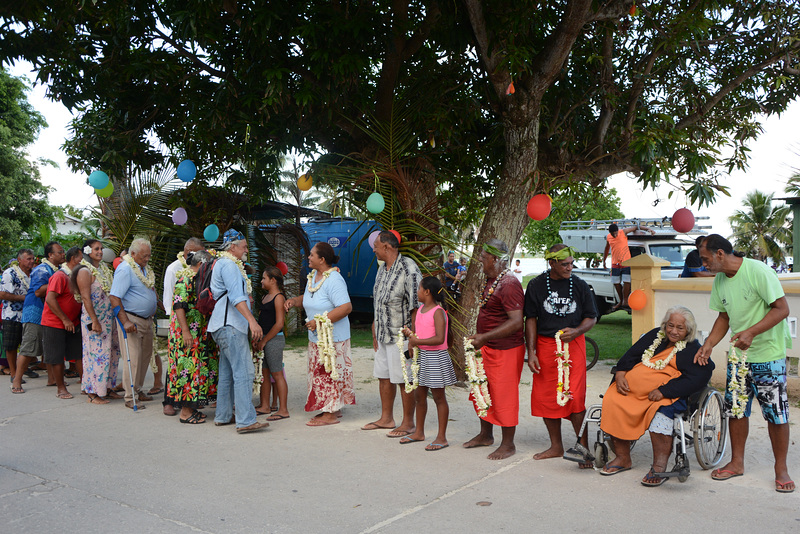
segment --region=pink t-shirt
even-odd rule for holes
[[[436,335],[435,322],[435,315],[437,310],[442,310],[445,315],[445,341],[440,345],[433,346],[421,345],[418,347],[423,350],[448,350],[447,337],[446,333],[449,320],[446,312],[438,305],[427,312],[422,312],[423,307],[421,305],[417,310],[415,320],[416,336],[422,339],[427,339]]]

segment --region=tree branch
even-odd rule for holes
[[[156,27],[155,32],[158,36],[166,42],[169,43],[178,54],[191,60],[193,64],[194,64],[210,74],[218,77],[222,79],[227,79],[227,72],[219,70],[203,62],[200,58],[184,49],[182,46],[169,36]]]

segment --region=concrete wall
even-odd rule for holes
[[[632,268],[632,290],[641,289],[647,294],[648,302],[644,309],[632,312],[632,342],[642,334],[659,324],[669,307],[681,305],[691,309],[698,323],[698,338],[702,342],[709,333],[718,314],[709,308],[713,278],[701,278],[660,280],[660,265],[657,258],[639,256],[629,261]],[[789,305],[790,314],[788,319],[794,346],[787,351],[788,383],[790,393],[800,396],[800,376],[798,372],[798,360],[800,356],[800,341],[797,337],[798,333],[798,317],[800,317],[800,273],[792,273],[779,276]],[[712,358],[716,365],[712,382],[716,387],[723,388],[725,383],[728,343],[724,340],[715,347]]]

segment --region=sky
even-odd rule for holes
[[[660,218],[671,215],[679,208],[687,207],[697,216],[707,216],[711,219],[698,223],[710,226],[710,230],[727,237],[731,233],[727,218],[740,208],[746,195],[756,189],[781,197],[789,176],[800,171],[800,137],[797,133],[800,122],[800,101],[794,101],[782,116],[773,116],[763,120],[764,133],[750,145],[751,153],[749,168],[744,172],[736,171],[724,179],[724,184],[730,187],[731,197],[720,196],[711,207],[698,208],[687,204],[685,196],[677,191],[671,199],[666,198],[671,188],[663,186],[657,191],[644,190],[630,174],[619,174],[609,179],[608,186],[616,188],[622,202],[621,209],[627,218]],[[37,142],[28,148],[32,158],[45,158],[57,162],[60,168],[41,167],[42,183],[54,189],[50,196],[50,204],[63,205],[69,204],[81,208],[96,205],[96,198],[85,176],[70,173],[61,147],[70,133],[68,126],[72,116],[62,104],[46,99],[46,88],[37,84],[27,96],[33,107],[45,116],[49,126],[41,132]],[[27,76],[30,80],[34,79],[30,64],[18,63],[8,70],[13,76]],[[659,198],[658,205],[652,205]]]

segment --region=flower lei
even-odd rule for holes
[[[41,263],[50,267],[54,273],[59,270],[59,267],[58,267],[47,259],[43,258]]]
[[[561,340],[561,336],[564,330],[560,330],[555,334],[556,350],[556,361],[558,369],[558,378],[556,392],[556,401],[559,406],[565,406],[572,398],[572,393],[569,388],[570,368],[571,364],[569,350],[569,344],[564,345]]]
[[[402,370],[405,386],[405,392],[410,393],[418,387],[419,377],[419,350],[416,346],[411,349],[412,356],[411,371],[411,381],[409,381],[406,364],[403,360],[401,363]],[[396,344],[401,354],[403,354],[404,340],[403,328],[400,327]]]
[[[340,377],[336,365],[336,355],[333,337],[333,326],[326,312],[322,314],[317,314],[313,317],[316,322],[319,354],[321,363],[323,364],[326,372],[330,373],[331,379],[336,380]]]
[[[66,262],[64,262],[60,268],[61,271],[65,273],[68,277],[71,275],[72,271],[73,270],[68,267]]]
[[[260,394],[261,386],[264,380],[263,369],[262,367],[263,353],[259,351],[252,350],[251,354],[254,367],[253,394],[257,395]]]
[[[478,410],[478,417],[485,417],[488,409],[492,404],[491,398],[488,389],[488,381],[486,376],[480,351],[475,349],[472,344],[472,340],[464,337],[464,348],[466,364],[466,374],[471,386],[471,392]]]
[[[99,265],[99,269],[90,262],[83,258],[79,264],[86,266],[95,278],[99,282],[104,293],[109,294],[110,292],[113,280],[113,273],[109,267],[105,263],[101,261]]]
[[[185,269],[189,267],[189,266],[184,258],[184,254],[182,250],[176,255],[176,259],[180,261],[182,268]]]
[[[140,281],[149,289],[153,289],[155,285],[155,278],[154,269],[150,268],[147,273],[146,278],[143,274],[143,268],[138,265],[129,254],[123,257],[123,259],[131,268],[133,272]]]
[[[312,286],[315,277],[317,273],[317,270],[312,270],[307,276],[308,281],[307,286],[308,291],[312,294],[316,292],[320,289],[322,285],[327,279],[334,271],[338,272],[340,268],[336,267],[332,267],[323,273],[323,278],[316,286]]]
[[[655,351],[662,342],[665,337],[665,333],[660,330],[652,344],[644,352],[642,356],[642,364],[651,369],[660,370],[664,369],[675,356],[680,351],[684,349],[686,345],[686,341],[682,340],[676,343],[667,358],[652,363],[651,360],[654,355]]]
[[[18,262],[16,260],[11,262],[11,267],[16,273],[21,284],[23,290],[27,293],[29,286],[29,276],[24,273],[19,266]]]
[[[232,261],[236,264],[240,271],[240,272],[246,283],[246,288],[247,294],[252,294],[252,283],[248,277],[244,267],[244,264],[241,259],[237,258],[227,251],[220,251],[216,254],[219,259],[224,258],[228,259]]]
[[[494,292],[496,287],[500,281],[500,280],[511,270],[507,268],[499,274],[492,285],[484,297],[483,295],[479,304],[479,308],[483,308],[491,297]]]
[[[731,378],[728,384],[732,399],[731,414],[738,419],[744,417],[745,408],[748,398],[746,387],[746,378],[748,373],[748,369],[746,363],[747,350],[741,351],[737,356],[737,350],[732,343],[729,351],[728,360],[732,366],[731,373]]]

